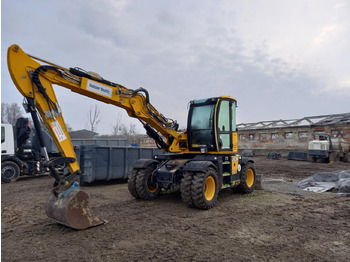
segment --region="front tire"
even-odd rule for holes
[[[208,168],[207,172],[201,172],[195,173],[192,180],[191,191],[191,196],[194,206],[200,209],[208,209],[212,208],[215,204],[217,199],[219,190],[218,184],[218,176],[216,171],[212,168]]]
[[[151,200],[159,196],[161,189],[161,185],[160,187],[159,183],[155,182],[153,176],[153,172],[156,168],[156,165],[152,165],[145,169],[141,169],[137,172],[136,179],[136,187],[137,193],[140,199],[147,200]]]
[[[11,161],[6,161],[1,164],[1,181],[4,183],[8,183],[13,182],[17,180],[20,174],[20,170],[19,166],[15,163]]]
[[[138,173],[139,169],[132,168],[130,172],[130,174],[128,180],[128,189],[130,193],[134,198],[139,199],[140,199],[140,197],[137,192],[136,184],[136,180]]]
[[[250,193],[255,189],[256,177],[256,172],[254,166],[254,164],[250,162],[249,162],[246,164],[242,165],[242,169],[240,173],[240,183],[237,187],[237,190],[242,193]]]

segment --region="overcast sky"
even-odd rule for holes
[[[14,43],[19,44],[25,52],[66,67],[78,67],[97,72],[106,79],[134,89],[142,87],[149,91],[152,104],[167,117],[178,120],[181,126],[186,127],[187,109],[189,100],[225,95],[238,99],[237,122],[254,122],[262,120],[291,119],[307,116],[350,112],[350,1],[342,0],[284,0],[209,1],[191,0],[174,1],[88,0],[2,0],[1,15],[1,101],[22,103],[22,97],[13,84],[8,72],[6,60],[7,48]],[[79,95],[61,87],[55,87],[56,92],[66,121],[74,130],[87,128],[87,113],[91,105],[98,104],[102,118],[97,130],[100,134],[111,133],[111,128],[119,113],[126,124],[131,121],[123,110]],[[143,132],[142,124],[137,124],[138,131]]]

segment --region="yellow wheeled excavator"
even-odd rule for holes
[[[255,173],[254,162],[249,158],[245,158],[239,155],[237,145],[236,114],[237,101],[231,97],[223,96],[191,101],[189,109],[187,131],[179,131],[177,122],[166,117],[160,113],[151,105],[149,95],[146,89],[142,88],[133,90],[116,83],[104,79],[98,74],[77,68],[65,68],[25,53],[18,45],[14,44],[8,48],[8,68],[13,81],[25,100],[24,106],[27,112],[30,112],[42,147],[45,152],[45,144],[40,135],[40,118],[47,127],[55,141],[62,157],[51,159],[47,158],[45,165],[50,171],[50,175],[55,178],[54,186],[46,205],[46,212],[49,217],[60,223],[75,229],[82,229],[103,224],[105,221],[93,215],[88,203],[89,197],[84,191],[80,190],[79,183],[80,168],[52,84],[60,85],[82,95],[125,109],[130,117],[136,118],[141,122],[147,133],[166,154],[156,156],[152,159],[140,159],[133,164],[129,175],[128,188],[131,195],[137,199],[150,200],[158,196],[162,190],[180,190],[182,199],[189,206],[204,209],[208,209],[214,206],[220,189],[229,188],[244,193],[253,192],[255,185]],[[61,175],[56,171],[55,166],[63,164],[68,167],[69,173]]]

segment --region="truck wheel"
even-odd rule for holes
[[[329,157],[329,161],[331,162],[335,162],[339,161],[339,156],[337,152],[332,152]]]
[[[140,199],[149,200],[151,200],[155,198],[159,195],[161,190],[161,186],[156,182],[153,181],[153,177],[152,174],[156,167],[155,165],[152,165],[145,169],[141,169],[137,172],[136,179],[136,189]]]
[[[256,172],[254,166],[254,164],[250,162],[246,163],[248,164],[242,165],[242,169],[240,173],[240,183],[237,187],[237,191],[243,193],[250,193],[254,190],[256,181],[255,176],[256,176]]]
[[[17,180],[20,174],[20,170],[19,166],[15,163],[11,161],[6,161],[1,164],[1,181],[4,183],[8,183],[13,182]]]
[[[327,158],[321,158],[321,162],[324,163],[329,163],[330,161],[329,162],[329,157],[325,157]]]
[[[218,186],[218,178],[217,173],[214,169],[210,168],[205,173],[201,172],[195,173],[192,180],[191,191],[191,196],[193,203],[197,208],[204,209],[208,209],[212,208],[215,204],[218,194],[219,189]]]
[[[128,179],[128,189],[130,193],[134,198],[139,199],[140,199],[140,197],[137,192],[136,185],[136,180],[139,169],[132,168]]]
[[[192,207],[194,206],[191,193],[191,189],[194,172],[185,172],[183,177],[181,181],[181,193],[182,201]]]
[[[350,162],[350,152],[348,152],[346,156],[345,154],[344,161],[345,162]]]

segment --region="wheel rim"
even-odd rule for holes
[[[206,178],[205,182],[205,186],[204,193],[206,200],[210,201],[211,200],[214,198],[215,192],[215,181],[213,177],[211,176],[210,176]]]
[[[153,183],[152,180],[152,173],[149,173],[147,177],[146,184],[147,190],[151,193],[155,193],[158,189],[158,185]]]
[[[9,166],[8,167],[4,167],[2,171],[3,178],[4,177],[8,179],[12,179],[15,175],[16,172],[14,168]]]
[[[248,187],[251,187],[253,185],[254,181],[254,171],[252,169],[248,169],[246,179],[246,183]]]

